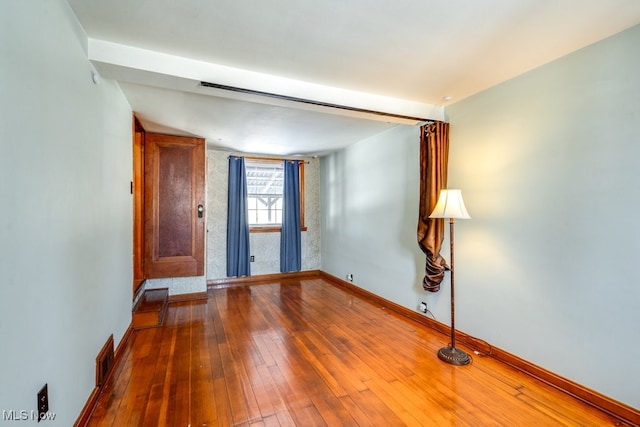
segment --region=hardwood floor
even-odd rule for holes
[[[290,279],[265,284],[210,290],[208,300],[170,304],[164,326],[135,331],[123,354],[122,361],[105,386],[88,425],[93,426],[402,426],[590,426],[623,425],[605,414],[549,386],[488,357],[474,356],[471,366],[457,367],[440,362],[435,353],[448,342],[447,337],[332,285],[320,278],[306,280]]]

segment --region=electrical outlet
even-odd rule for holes
[[[348,274],[347,276],[347,280],[350,282],[353,282],[353,274]]]
[[[426,314],[428,311],[427,305],[426,302],[421,302],[419,305],[419,311]]]
[[[37,395],[37,399],[38,423],[42,419],[44,419],[49,410],[48,391],[48,386],[46,383],[42,388]]]
[[[250,257],[250,262],[255,262],[255,257],[256,256],[252,255]]]

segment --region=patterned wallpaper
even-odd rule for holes
[[[227,208],[228,156],[234,153],[209,149],[207,153],[207,267],[206,276],[208,280],[226,278],[226,232]],[[303,158],[307,162],[304,169],[305,199],[305,223],[308,231],[302,232],[302,270],[315,270],[320,268],[320,199],[319,158]],[[280,233],[251,233],[250,238],[251,254],[255,256],[255,261],[251,265],[251,275],[280,273],[279,253]]]

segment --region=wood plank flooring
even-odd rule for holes
[[[265,284],[210,290],[208,300],[170,304],[162,327],[135,331],[116,370],[102,392],[88,425],[93,426],[486,426],[593,426],[622,425],[607,415],[551,387],[487,357],[474,356],[472,365],[457,367],[440,362],[436,351],[449,342],[447,337],[332,285],[320,278],[306,280],[290,279]]]

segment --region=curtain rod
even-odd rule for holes
[[[279,94],[232,86],[209,82],[201,81],[200,86],[246,94],[273,98],[281,100],[337,109],[360,113],[363,113],[399,119],[410,120],[418,122],[429,120],[425,118],[392,113],[355,107],[351,107],[346,105],[336,104]]]
[[[235,155],[230,155],[226,158],[235,157],[243,157],[246,159],[261,161],[259,160],[269,161],[295,161],[302,162],[306,164],[309,164],[310,162],[305,160],[299,159],[284,158],[268,157],[245,156]]]

